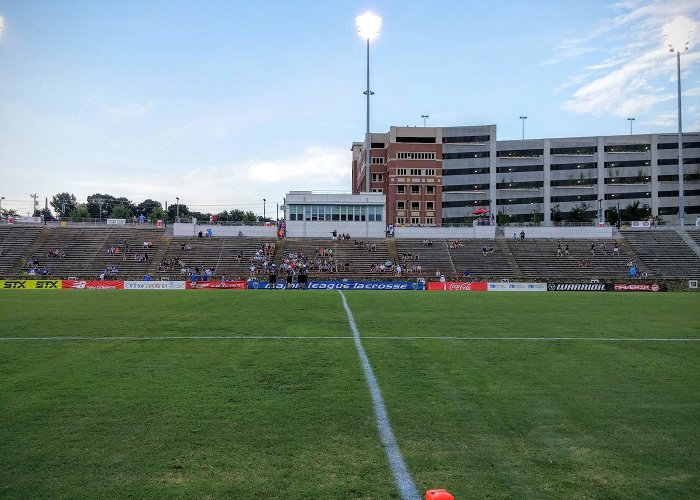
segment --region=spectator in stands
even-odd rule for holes
[[[517,241],[517,236],[515,232],[513,234],[513,240],[516,241]]]
[[[520,235],[520,239],[523,240],[525,239],[525,234],[524,230],[521,230]]]
[[[486,256],[488,254],[488,250],[486,246],[487,245],[484,245],[481,250],[483,256]]]
[[[607,256],[607,248],[604,242],[600,244],[601,251],[603,254],[603,255]]]
[[[569,256],[569,245],[567,242],[564,247],[565,255],[565,256]]]
[[[147,272],[144,276],[143,280],[146,281],[150,281],[151,279],[150,275]]]
[[[489,246],[488,250],[487,255],[492,255],[494,252],[494,248],[493,246]]]
[[[557,245],[557,256],[562,256],[562,244],[560,240]]]
[[[397,276],[401,276],[401,272],[402,270],[400,264],[397,264],[395,270],[396,270],[396,274]]]
[[[212,238],[213,236],[213,230],[210,228],[208,228],[207,231],[207,236],[208,238]]]
[[[592,243],[590,245],[590,252],[591,256],[595,256],[595,245],[596,244]]]
[[[439,277],[439,281],[442,283],[445,283],[446,281],[445,277],[442,273]]]
[[[615,241],[613,249],[613,255],[619,255],[619,247],[617,241]]]

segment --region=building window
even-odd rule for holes
[[[406,186],[404,185],[397,185],[397,194],[405,194],[406,190]]]
[[[436,156],[435,152],[397,152],[397,159],[423,160],[435,160]]]
[[[405,176],[407,173],[407,169],[403,168],[399,168],[398,170],[397,168],[397,175],[401,175]]]
[[[411,210],[414,211],[420,210],[420,202],[414,201],[412,201],[411,204]]]
[[[383,193],[383,189],[381,188],[372,188],[372,192],[379,193]]]
[[[604,150],[607,153],[640,153],[647,152],[651,149],[649,144],[629,144],[627,145],[615,145],[605,146]]]
[[[434,195],[434,186],[426,186],[426,194],[429,195]]]
[[[420,176],[421,174],[421,169],[410,169],[410,175],[413,176]]]
[[[405,202],[403,201],[398,201],[397,204],[397,210],[405,210]]]
[[[432,217],[427,217],[426,220],[426,224],[433,225],[434,225],[434,218]]]
[[[426,202],[426,210],[434,210],[434,202],[430,201]]]
[[[412,185],[411,188],[411,194],[420,194],[420,186]]]
[[[384,157],[372,157],[371,162],[373,164],[384,164],[385,162],[385,161]]]
[[[424,173],[424,175],[429,176],[435,176],[435,169],[426,169]]]
[[[379,173],[373,173],[372,176],[372,182],[383,182],[383,174]]]
[[[411,224],[420,224],[420,218],[418,217],[412,217],[411,220]]]
[[[396,220],[396,224],[404,224],[405,222],[405,218],[403,217],[397,217]]]

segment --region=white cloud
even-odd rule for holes
[[[697,28],[700,15],[700,5],[696,1],[680,0],[671,5],[660,0],[634,1],[616,3],[611,8],[620,13],[601,24],[594,34],[585,39],[587,44],[595,44],[597,37],[604,34],[610,38],[604,49],[597,51],[600,61],[588,65],[562,85],[559,90],[573,89],[570,98],[560,104],[563,110],[579,114],[608,115],[618,117],[652,115],[659,112],[659,105],[675,98],[674,88],[662,82],[675,77],[675,60],[663,45],[663,26],[676,16],[685,16],[693,20]],[[684,73],[690,72],[700,59],[700,53],[690,51],[682,57]],[[581,38],[562,43],[571,47],[569,54],[575,56],[577,47],[581,42]],[[666,120],[651,120],[647,123],[660,123]],[[683,93],[693,96],[696,89]]]
[[[106,105],[102,106],[102,112],[110,116],[120,119],[137,119],[150,114],[154,106],[154,102],[149,102],[144,104],[134,103],[129,103],[118,105]]]

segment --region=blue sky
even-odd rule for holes
[[[499,140],[521,138],[521,115],[527,115],[525,136],[531,138],[628,134],[630,117],[634,117],[634,133],[676,132],[676,59],[663,47],[663,26],[679,15],[700,24],[700,1],[680,0],[478,2],[410,0],[392,1],[287,1],[241,2],[236,0],[166,1],[2,0],[0,7],[5,29],[0,36],[0,194],[3,208],[16,208],[22,215],[31,209],[30,192],[42,199],[67,190],[81,201],[96,192],[128,197],[137,204],[148,197],[173,204],[176,196],[191,208],[204,212],[240,208],[262,214],[264,197],[269,211],[290,190],[350,191],[351,142],[362,140],[365,128],[365,44],[356,33],[353,19],[369,9],[383,18],[381,34],[371,45],[372,131],[385,132],[393,125],[421,126],[426,113],[428,126],[497,124]],[[700,131],[700,49],[695,42],[682,58],[684,131]]]

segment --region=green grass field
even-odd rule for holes
[[[0,293],[0,444],[0,498],[173,498],[400,499],[378,435],[371,401],[339,293],[330,291],[260,291],[249,292],[29,291]],[[470,498],[700,498],[700,294],[473,293],[345,292],[383,395],[398,444],[419,490],[446,488],[459,500]],[[516,340],[511,337],[635,338],[629,341],[571,340]],[[649,340],[661,338],[696,339],[676,342]],[[172,338],[174,337],[251,337],[247,338]]]

